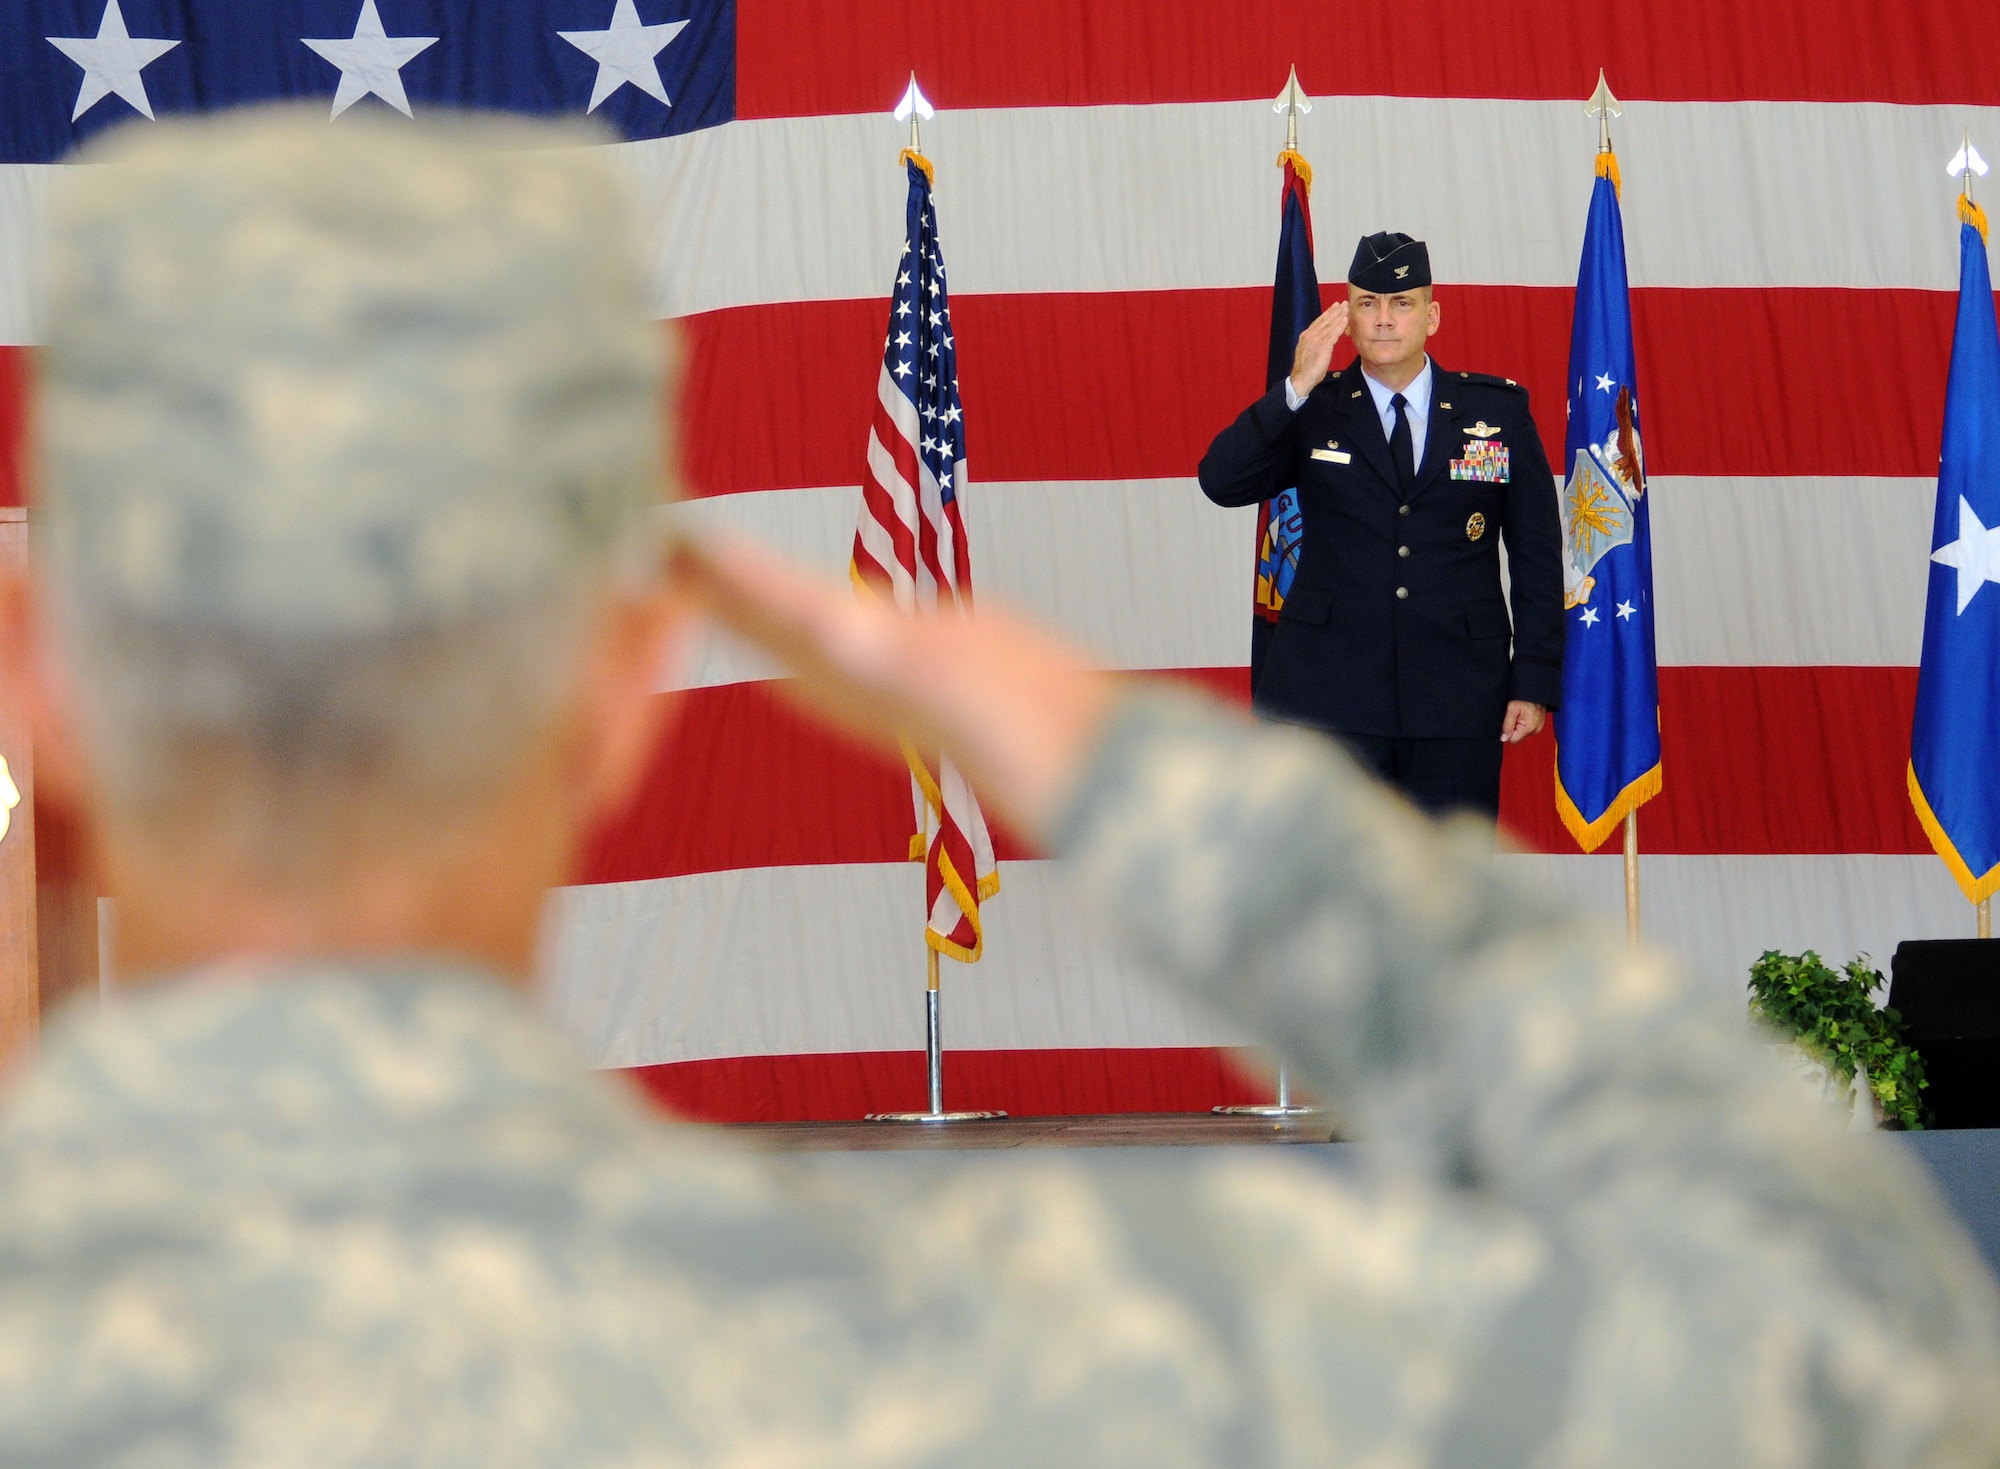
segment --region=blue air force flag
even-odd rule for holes
[[[1315,268],[1309,200],[1311,172],[1300,155],[1288,149],[1279,159],[1284,171],[1280,238],[1273,294],[1266,391],[1290,373],[1298,337],[1320,313],[1320,297]],[[1254,595],[1251,662],[1252,689],[1256,687],[1266,646],[1298,566],[1302,542],[1302,518],[1295,486],[1259,506]]]
[[[1569,369],[1569,409],[1565,456],[1569,476],[1562,492],[1564,596],[1567,622],[1561,706],[1555,718],[1558,814],[1584,850],[1596,850],[1629,813],[1662,789],[1650,528],[1615,157],[1600,153],[1579,272]]]
[[[2000,729],[2000,592],[1983,589],[2000,578],[2000,346],[1981,215],[1969,208],[1961,230],[1961,282],[1947,387],[1921,665],[1918,680],[1908,785],[1917,816],[1969,900],[1979,903],[2000,887],[2000,775],[1993,766]]]

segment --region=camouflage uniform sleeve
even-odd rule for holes
[[[1264,729],[1187,701],[1133,698],[1092,761],[1059,838],[1101,911],[1168,981],[1258,1034],[1339,1110],[1396,1197],[1420,1200],[1404,1233],[1414,1251],[1447,1236],[1418,1220],[1525,1220],[1542,1241],[1545,1267],[1485,1341],[1467,1340],[1453,1378],[1473,1409],[1483,1393],[1512,1406],[1486,1419],[1444,1412],[1430,1441],[1435,1457],[1483,1462],[1972,1464],[2000,1456],[2000,1368],[1993,1283],[1918,1168],[1877,1138],[1846,1136],[1774,1061],[1720,987],[1691,984],[1668,955],[1629,948],[1618,926],[1568,912],[1492,860],[1474,827],[1431,826],[1369,781],[1327,741],[1297,731]],[[1413,1280],[1450,1262],[1415,1262]]]

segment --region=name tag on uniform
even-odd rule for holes
[[[1310,456],[1312,459],[1340,464],[1350,464],[1352,456],[1350,452],[1329,448],[1312,449]]]
[[[1510,478],[1510,458],[1507,446],[1487,438],[1474,438],[1463,445],[1460,456],[1450,461],[1450,476],[1452,480],[1494,483],[1508,483]]]

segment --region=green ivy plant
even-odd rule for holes
[[[1893,1009],[1877,1008],[1874,998],[1888,983],[1863,954],[1836,971],[1811,950],[1795,956],[1768,950],[1751,966],[1749,1008],[1752,1017],[1778,1030],[1851,1092],[1858,1069],[1863,1072],[1889,1126],[1920,1131],[1927,1117],[1918,1094],[1927,1086],[1922,1059],[1909,1043],[1901,1016]]]

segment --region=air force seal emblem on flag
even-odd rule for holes
[[[1629,390],[1620,389],[1616,431],[1600,442],[1577,448],[1563,498],[1565,608],[1572,609],[1588,603],[1596,584],[1595,568],[1612,549],[1633,542],[1634,511],[1644,492],[1643,456],[1636,429],[1632,423]]]

